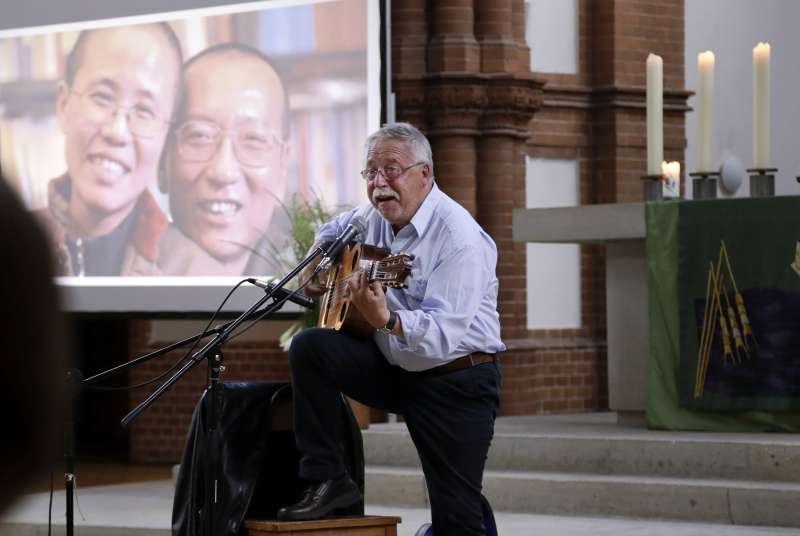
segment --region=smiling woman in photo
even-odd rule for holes
[[[64,135],[67,172],[48,183],[48,206],[38,214],[47,226],[56,246],[57,275],[93,276],[150,275],[157,272],[155,263],[159,241],[166,227],[166,218],[146,188],[154,181],[180,83],[181,48],[176,36],[166,23],[87,31],[81,33],[67,60],[64,79],[59,83],[56,104],[57,118]]]

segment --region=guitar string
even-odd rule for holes
[[[355,272],[353,272],[339,279],[334,280],[332,287],[328,287],[329,289],[333,287],[335,290],[331,293],[330,300],[335,300],[337,301],[343,298],[346,287],[341,284],[360,274],[368,269],[372,269],[374,265],[381,266],[387,263],[384,261],[373,261],[366,267]],[[387,273],[385,271],[375,270],[376,275]]]

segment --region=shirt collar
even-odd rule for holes
[[[421,236],[429,225],[442,194],[437,185],[436,182],[433,182],[432,188],[412,218],[410,223],[416,231],[418,236]]]

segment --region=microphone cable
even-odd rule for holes
[[[228,342],[242,335],[251,329],[268,314],[275,310],[279,309],[279,308],[303,289],[310,283],[313,278],[313,274],[305,281],[300,284],[298,288],[285,295],[284,297],[268,305],[264,311],[256,318],[250,321],[249,325],[248,325],[235,334],[228,338]]]
[[[141,388],[152,384],[161,380],[186,362],[192,356],[194,351],[201,340],[206,337],[211,326],[224,306],[236,290],[243,284],[248,282],[248,279],[243,279],[236,284],[228,293],[220,304],[203,330],[200,337],[196,339],[190,349],[176,362],[168,369],[157,376],[151,379],[141,383],[132,385],[115,387],[90,385],[85,388],[89,390],[102,391],[126,391]]]

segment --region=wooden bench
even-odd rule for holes
[[[245,520],[245,536],[264,536],[278,534],[294,536],[397,536],[397,524],[401,522],[401,517],[383,516],[365,516],[361,517],[334,518],[309,521],[282,522],[273,520]]]

